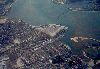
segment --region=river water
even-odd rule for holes
[[[70,27],[69,28],[67,35],[68,37],[71,36],[82,36],[93,37],[97,39],[100,39],[100,12],[88,12],[76,11],[72,12],[74,11],[70,11],[66,8],[69,6],[65,5],[58,5],[51,2],[53,1],[49,0],[16,0],[15,4],[14,2],[11,10],[10,13],[9,11],[8,17],[13,18],[19,18],[28,23],[29,23],[33,25],[37,25],[52,24],[60,24],[66,26]]]

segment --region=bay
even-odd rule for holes
[[[90,12],[86,11],[87,12],[83,11],[70,11],[67,9],[68,5],[58,5],[53,3],[52,0],[17,0],[15,1],[17,2],[13,3],[12,8],[8,15],[7,16],[11,18],[17,18],[21,19],[26,22],[33,25],[37,25],[52,24],[60,24],[66,26],[70,27],[69,28],[68,32],[66,36],[67,39],[67,37],[76,36],[81,36],[92,37],[96,39],[100,39],[100,12],[94,12],[88,11]]]

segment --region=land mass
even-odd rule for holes
[[[78,37],[72,37],[71,39],[74,43],[72,44],[76,47],[75,48],[82,50],[80,54],[74,53],[76,52],[72,50],[72,48],[63,42],[62,39],[68,28],[64,26],[53,24],[46,25],[34,26],[28,24],[19,19],[16,19],[2,18],[2,16],[5,16],[8,11],[11,7],[11,6],[14,1],[15,0],[0,0],[0,37],[0,69],[51,69],[49,68],[54,69],[89,69],[93,68],[94,69],[98,69],[100,64],[100,45],[100,41],[93,38],[82,37],[76,36]],[[89,50],[92,49],[92,51],[97,51],[97,54],[93,55],[92,56],[94,57],[91,57],[91,53],[90,55]],[[64,0],[59,0],[60,2],[58,3],[64,4]],[[58,0],[55,1],[58,2]],[[70,8],[71,10],[73,9],[71,8]],[[81,10],[79,9],[78,9],[76,10]]]
[[[67,31],[67,27],[66,27],[59,25],[53,24],[49,25],[37,26],[33,26],[26,23],[19,19],[18,20],[12,19],[3,19],[3,20],[7,20],[0,24],[0,34],[2,37],[2,39],[0,39],[0,65],[1,69],[24,69],[35,69],[39,68],[44,69],[53,68],[51,69],[66,68],[75,68],[75,67],[79,68],[84,69],[86,64],[83,61],[78,55],[73,54],[70,47],[62,42],[61,40],[63,36],[61,35],[64,35],[65,31]],[[55,35],[52,36],[51,34],[54,34],[55,31]],[[46,31],[50,31],[50,35],[48,32]],[[2,19],[1,21],[2,22]]]
[[[10,9],[12,5],[12,3],[16,0],[0,0],[0,16],[5,16]]]

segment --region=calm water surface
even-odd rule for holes
[[[10,12],[8,15],[8,17],[13,18],[19,18],[26,22],[27,22],[33,25],[38,25],[42,24],[40,25],[49,24],[60,24],[66,26],[70,27],[69,28],[69,30],[67,36],[73,36],[75,35],[80,36],[78,35],[83,36],[93,37],[99,39],[100,39],[100,12],[72,12],[67,10],[67,7],[69,6],[65,5],[56,5],[51,2],[51,0],[16,0],[16,2],[14,3]]]

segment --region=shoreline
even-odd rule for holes
[[[6,16],[9,12],[11,10],[12,4],[17,0],[12,0],[12,2],[10,2],[8,1],[7,5],[5,0],[5,2],[1,1],[0,5],[2,5],[0,7],[2,8],[1,12],[3,13],[0,13],[1,18],[2,16]]]

